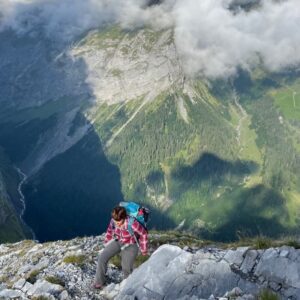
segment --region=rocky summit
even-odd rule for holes
[[[96,237],[77,238],[69,241],[59,241],[43,244],[32,241],[24,241],[13,244],[0,244],[0,299],[129,299],[249,299],[254,299],[268,290],[280,299],[300,299],[300,250],[286,246],[261,250],[256,250],[249,247],[239,247],[235,249],[221,249],[213,247],[187,247],[181,248],[175,244],[165,244],[155,249],[152,245],[150,251],[151,255],[148,260],[136,268],[128,278],[123,281],[121,270],[111,262],[108,267],[108,285],[101,291],[95,290],[91,288],[96,269],[97,256],[103,247],[104,235]],[[159,239],[159,234],[151,234],[151,240]]]

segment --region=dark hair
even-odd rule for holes
[[[120,221],[126,218],[127,214],[126,215],[126,210],[125,208],[120,206],[116,206],[112,211],[112,218],[116,221]]]

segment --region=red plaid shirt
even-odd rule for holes
[[[130,235],[130,234],[128,230],[128,225],[129,217],[127,217],[124,223],[121,227],[117,227],[113,219],[110,221],[106,234],[104,243],[106,243],[111,240],[111,239],[116,238],[123,244],[132,244],[136,243],[135,237]],[[144,227],[136,220],[135,220],[132,225],[132,229],[136,236],[139,242],[140,248],[142,254],[147,254],[148,242],[148,234]]]

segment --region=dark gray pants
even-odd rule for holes
[[[121,261],[123,273],[125,278],[132,272],[133,268],[134,261],[138,253],[138,246],[135,244],[126,245],[125,247],[119,241],[112,240],[100,253],[98,257],[98,261],[96,274],[95,281],[96,284],[105,285],[105,275],[107,267],[107,264],[110,258],[121,252]]]

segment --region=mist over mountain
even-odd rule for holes
[[[17,240],[30,235],[31,229],[40,241],[65,239],[81,235],[97,234],[105,231],[112,207],[122,200],[133,200],[144,203],[153,210],[151,226],[159,229],[180,228],[192,231],[201,236],[218,240],[233,240],[242,235],[266,234],[272,236],[297,233],[300,224],[300,121],[299,36],[294,28],[299,28],[300,13],[295,0],[279,1],[193,1],[90,0],[86,1],[9,0],[0,2],[0,214],[0,240]]]
[[[19,0],[15,1],[2,1],[0,8],[2,15],[0,29],[11,28],[19,34],[32,36],[41,31],[53,41],[61,41],[70,42],[88,30],[109,24],[119,24],[124,28],[132,30],[151,25],[158,29],[173,28],[175,42],[179,55],[184,61],[184,68],[187,74],[194,76],[201,75],[211,78],[233,76],[239,68],[250,70],[261,64],[269,71],[279,71],[286,68],[295,68],[299,64],[300,58],[299,50],[300,38],[295,29],[300,26],[298,4],[297,0],[277,1],[268,0],[262,1],[245,1],[213,0],[197,1],[193,0],[183,1],[170,0],[158,2],[151,2],[145,0],[109,1],[101,1],[95,0],[83,1],[79,0],[71,1]],[[245,7],[250,9],[245,11]]]

